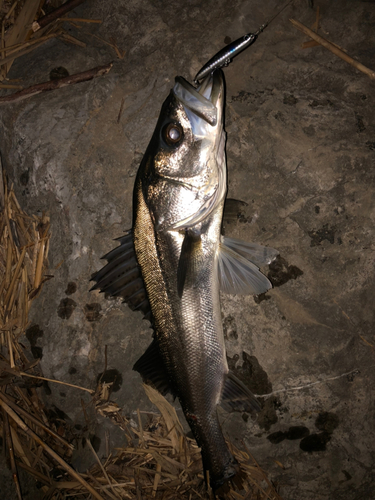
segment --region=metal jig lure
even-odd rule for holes
[[[258,35],[267,26],[264,24],[254,33],[249,33],[236,40],[228,45],[222,49],[205,64],[200,70],[194,78],[194,82],[197,84],[198,82],[217,69],[221,68],[228,65],[235,56],[245,49],[254,42]]]
[[[209,74],[214,72],[215,70],[228,65],[234,57],[245,49],[254,42],[259,34],[289,5],[293,2],[293,0],[289,0],[272,18],[265,23],[254,33],[248,33],[228,45],[222,49],[209,60],[197,73],[194,79],[194,83],[197,84]]]

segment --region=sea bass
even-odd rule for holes
[[[227,190],[225,147],[225,133],[223,128],[224,84],[222,72],[218,70],[203,80],[197,89],[181,77],[176,77],[174,86],[164,103],[153,135],[140,166],[135,182],[133,204],[133,228],[119,239],[120,245],[104,257],[109,263],[92,278],[96,281],[94,288],[115,296],[123,297],[133,310],[140,310],[152,323],[154,335],[151,345],[134,366],[146,382],[151,384],[163,394],[170,392],[179,399],[186,419],[201,450],[204,469],[209,472],[210,483],[214,491],[237,473],[237,464],[227,446],[218,420],[217,407],[221,405],[227,410],[253,411],[260,408],[251,391],[228,370],[220,308],[220,290],[229,293],[263,293],[272,286],[257,267],[271,262],[278,252],[272,249],[223,237],[221,231],[224,204]]]

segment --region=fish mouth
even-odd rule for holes
[[[222,127],[224,100],[224,84],[223,75],[221,70],[216,70],[215,72],[207,76],[197,88],[189,83],[182,77],[176,77],[173,92],[176,97],[183,105],[191,125],[194,136],[198,138],[203,138],[212,132],[212,128],[207,127],[208,124],[211,127]]]

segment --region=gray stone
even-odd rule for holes
[[[374,410],[373,403],[375,215],[374,86],[370,79],[322,47],[301,50],[301,42],[308,40],[287,21],[291,16],[311,27],[316,15],[304,2],[293,2],[225,71],[227,90],[226,122],[229,196],[247,203],[239,220],[226,225],[226,234],[278,248],[281,260],[272,268],[263,270],[277,286],[263,297],[222,296],[228,356],[247,384],[252,370],[256,375],[255,386],[276,394],[268,399],[258,394],[265,407],[257,417],[221,414],[224,430],[238,446],[243,438],[257,460],[281,486],[282,495],[289,500],[351,500],[374,498]],[[175,74],[191,80],[199,68],[228,41],[257,28],[277,10],[272,0],[163,2],[133,0],[110,2],[91,0],[75,10],[78,17],[103,19],[102,25],[89,25],[70,32],[87,43],[86,49],[53,40],[13,64],[9,78],[22,78],[25,86],[49,79],[50,70],[62,66],[71,74],[114,60],[114,66],[107,76],[0,107],[0,149],[5,166],[22,206],[31,213],[47,211],[51,218],[52,232],[49,273],[55,277],[46,283],[31,312],[31,321],[43,335],[32,337],[34,353],[42,353],[41,367],[45,376],[94,389],[105,366],[104,352],[107,345],[107,370],[117,370],[123,381],[112,397],[130,417],[136,409],[146,410],[152,408],[132,367],[152,339],[148,323],[118,300],[107,300],[96,292],[89,293],[91,274],[101,267],[100,257],[117,245],[111,240],[122,235],[132,224],[132,189],[138,165],[152,133],[162,103],[173,84]],[[372,2],[321,0],[321,33],[369,67],[374,68],[375,19]],[[298,439],[272,444],[267,435],[301,425],[313,435],[319,434],[315,426],[319,414],[336,414],[338,426],[330,426],[329,438],[321,451],[303,452]],[[40,393],[48,406],[62,409],[73,424],[85,425],[80,398],[89,408],[90,396],[77,389],[49,384],[51,395]],[[121,433],[91,411],[88,435],[97,437],[99,455],[104,455],[106,431],[112,447],[123,445]],[[88,33],[107,39],[114,37],[126,56],[118,60],[114,51]],[[94,458],[76,453],[74,465],[85,470]],[[117,123],[122,98],[125,106]]]

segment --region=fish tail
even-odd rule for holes
[[[238,475],[240,471],[239,464],[235,458],[232,455],[229,460],[223,469],[222,474],[215,476],[210,476],[209,478],[210,486],[214,493],[220,493],[221,491],[226,489],[225,487],[229,481],[234,479]],[[207,476],[206,481],[207,483]]]

